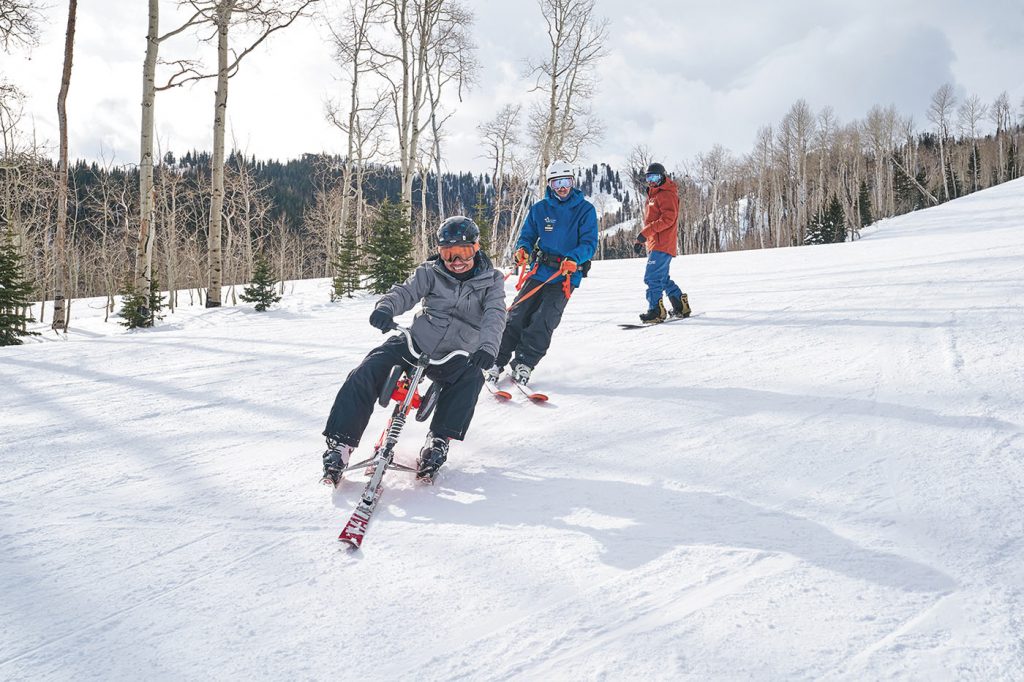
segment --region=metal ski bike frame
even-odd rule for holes
[[[430,359],[426,353],[419,353],[414,348],[410,331],[406,328],[396,325],[394,329],[404,334],[409,352],[417,360],[412,369],[412,375],[403,379],[403,374],[407,374],[404,364],[394,366],[378,397],[378,403],[385,407],[392,399],[397,403],[388,422],[375,447],[374,453],[370,458],[347,466],[342,472],[366,466],[371,479],[366,484],[357,507],[338,538],[355,547],[359,547],[373,511],[379,501],[382,491],[382,481],[385,471],[391,469],[416,473],[416,469],[393,461],[395,445],[412,409],[417,408],[417,421],[424,421],[432,412],[437,400],[437,390],[433,384],[422,399],[417,390],[429,366],[443,364],[458,356],[469,357],[469,351],[455,350],[436,360]]]

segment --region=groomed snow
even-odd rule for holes
[[[1015,181],[939,207],[880,223],[853,244],[678,257],[672,269],[700,316],[654,329],[618,330],[643,310],[642,259],[598,263],[570,303],[549,355],[534,373],[553,405],[498,404],[482,393],[471,431],[434,489],[416,486],[406,474],[393,473],[361,553],[348,552],[335,539],[362,486],[352,481],[334,494],[318,483],[324,421],[341,380],[382,336],[366,324],[374,297],[328,304],[326,280],[292,284],[279,310],[259,315],[248,307],[182,308],[153,331],[127,333],[81,302],[68,342],[34,342],[0,352],[0,680],[338,679],[385,680],[901,679],[1024,680],[1024,344],[1024,181]],[[403,434],[398,458],[409,463],[421,444],[427,425],[415,422]],[[362,443],[371,448],[387,416],[378,408]]]

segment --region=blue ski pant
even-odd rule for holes
[[[647,286],[646,295],[649,310],[656,308],[664,293],[671,297],[680,297],[682,293],[681,289],[669,278],[669,269],[673,257],[667,253],[659,251],[651,251],[648,256],[645,272],[644,281]]]

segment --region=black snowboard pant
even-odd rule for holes
[[[559,324],[568,300],[561,284],[542,285],[542,281],[531,279],[520,291],[515,300],[517,302],[540,285],[543,289],[520,305],[516,305],[509,313],[496,361],[497,367],[504,367],[515,352],[516,360],[534,368],[545,355],[550,345],[553,332]]]
[[[404,337],[395,336],[370,352],[360,364],[350,372],[338,393],[330,413],[324,435],[356,447],[359,443],[381,391],[394,365],[405,364],[410,375],[415,361],[409,354]],[[431,432],[436,436],[462,440],[472,419],[479,394],[484,382],[484,373],[470,365],[466,357],[456,357],[442,365],[431,365],[425,373],[440,389],[431,422]],[[424,393],[424,384],[420,384],[420,395]]]

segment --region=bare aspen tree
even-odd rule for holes
[[[557,159],[575,162],[583,146],[601,136],[601,123],[592,115],[590,106],[597,87],[596,65],[606,52],[609,21],[595,16],[595,0],[539,0],[549,42],[549,52],[541,62],[527,61],[528,74],[536,79],[533,91],[544,93],[546,101],[535,103],[530,116],[539,171],[538,196],[544,195],[544,172],[550,162]]]
[[[331,158],[324,155],[317,159],[313,179],[314,186],[312,202],[303,209],[302,224],[307,232],[320,235],[322,242],[322,270],[315,274],[320,277],[331,277],[334,260],[337,256],[338,247],[345,232],[340,228],[346,224],[341,217],[341,206],[348,201],[342,182],[334,182],[336,166]]]
[[[20,148],[18,140],[18,127],[23,115],[24,95],[20,89],[4,80],[0,80],[0,201],[0,218],[3,226],[11,230],[15,239],[16,245],[20,247],[24,236],[21,230],[21,215],[20,206],[23,189],[22,185],[23,179],[22,168],[29,160]]]
[[[181,4],[189,7],[199,15],[196,24],[208,27],[212,33],[203,41],[217,40],[217,71],[213,74],[198,73],[193,62],[179,61],[180,72],[171,78],[171,84],[177,85],[208,78],[216,78],[213,125],[213,150],[210,210],[207,239],[208,257],[208,288],[205,307],[220,307],[223,278],[222,215],[224,196],[225,132],[229,80],[237,73],[244,58],[272,34],[293,24],[316,0],[184,0]],[[241,51],[230,46],[230,29],[240,27],[251,40]]]
[[[426,77],[431,139],[430,153],[436,182],[437,215],[441,221],[445,217],[441,145],[444,127],[455,111],[442,115],[442,94],[454,85],[458,101],[462,101],[462,91],[475,82],[478,66],[475,59],[475,45],[466,31],[472,24],[474,17],[469,10],[453,2],[447,12],[440,17],[432,30],[431,42],[437,47],[428,56],[428,65]],[[424,178],[421,191],[426,192],[426,178]]]
[[[164,268],[168,293],[168,306],[173,313],[177,305],[177,292],[179,281],[180,242],[179,223],[184,210],[179,205],[180,198],[185,192],[185,177],[169,164],[165,163],[160,166],[160,171],[155,177],[156,207],[162,229],[164,249]]]
[[[259,183],[254,176],[251,166],[241,154],[234,154],[225,167],[225,193],[222,214],[225,235],[226,271],[229,280],[233,283],[231,287],[233,302],[236,290],[234,283],[250,280],[256,256],[261,252],[270,234],[270,213],[272,206],[265,194],[270,187],[269,183]]]
[[[386,85],[398,146],[402,207],[411,226],[412,185],[421,157],[420,140],[430,123],[428,80],[433,78],[432,87],[436,89],[435,97],[440,101],[443,86],[453,80],[461,86],[465,84],[468,74],[459,70],[473,63],[471,55],[472,45],[460,22],[472,21],[472,14],[453,0],[384,0],[393,41],[376,40],[371,43],[375,56],[376,72]],[[452,74],[438,81],[432,74],[442,61],[442,72]],[[446,40],[454,34],[458,39],[445,44]]]
[[[790,226],[791,245],[804,243],[808,218],[808,165],[809,147],[815,128],[815,118],[805,100],[800,99],[793,105],[780,124],[780,151],[784,156],[790,179],[789,205],[792,211]]]
[[[894,179],[892,157],[896,144],[897,134],[898,114],[893,106],[883,107],[877,105],[872,107],[862,125],[863,135],[867,142],[874,162],[874,205],[879,217],[887,217],[893,215],[895,208],[893,189]]]
[[[989,117],[995,126],[995,137],[997,149],[997,168],[995,181],[999,183],[1004,182],[1006,175],[1004,152],[1005,134],[1010,125],[1011,115],[1011,108],[1008,93],[1004,90],[993,102],[988,111]]]
[[[493,211],[491,228],[492,246],[503,242],[499,230],[502,216],[504,212],[513,210],[514,202],[512,197],[517,195],[510,186],[516,155],[516,148],[520,141],[519,134],[519,118],[521,111],[521,104],[504,106],[491,120],[481,124],[477,128],[486,151],[485,156],[491,164],[493,197],[492,206]],[[514,232],[518,226],[511,224],[511,228]]]
[[[645,173],[648,166],[655,161],[653,152],[645,145],[641,144],[633,147],[628,154],[626,160],[629,175],[628,177],[629,185],[638,201],[639,206],[646,200],[647,186],[645,180]]]
[[[332,22],[331,29],[336,63],[344,70],[348,85],[347,110],[336,101],[327,101],[326,118],[346,136],[346,155],[342,166],[340,209],[332,231],[327,232],[326,261],[328,267],[334,256],[335,246],[348,226],[351,207],[354,201],[356,210],[356,236],[361,235],[363,198],[361,189],[367,164],[379,154],[383,144],[382,124],[386,113],[386,101],[382,92],[364,100],[363,87],[365,77],[374,71],[373,53],[370,47],[373,29],[384,20],[384,2],[380,0],[350,0],[345,16],[339,22]]]
[[[814,145],[818,160],[818,170],[812,203],[815,213],[823,212],[830,195],[835,190],[830,188],[830,179],[826,174],[826,169],[833,167],[832,150],[838,125],[834,111],[831,107],[827,106],[818,114],[816,131],[814,137]]]
[[[859,123],[851,123],[838,128],[836,133],[835,174],[836,193],[840,198],[846,216],[847,234],[854,238],[859,234],[859,229],[863,226],[861,218],[860,193],[860,184],[862,171],[861,134]]]
[[[756,185],[754,207],[755,225],[759,247],[764,248],[766,235],[772,240],[771,244],[777,247],[780,237],[776,236],[773,240],[773,226],[777,226],[780,221],[774,209],[775,205],[773,190],[775,183],[773,179],[774,134],[771,126],[762,126],[757,133],[754,149],[750,157],[750,168],[756,179]]]
[[[195,12],[186,22],[164,35],[159,35],[159,0],[148,0],[148,22],[145,57],[143,62],[140,139],[139,184],[139,231],[136,249],[134,288],[136,294],[148,296],[152,280],[153,232],[155,225],[154,169],[153,159],[155,104],[157,91],[171,86],[158,87],[156,83],[156,72],[159,50],[161,43],[195,25],[201,18],[200,12]]]
[[[510,162],[511,175],[507,183],[508,192],[513,208],[510,215],[509,230],[503,253],[506,263],[510,258],[519,235],[519,228],[523,223],[532,204],[533,187],[535,174],[535,163],[533,159],[521,159],[513,157]]]
[[[58,331],[66,330],[69,321],[65,298],[68,294],[69,278],[66,248],[66,238],[68,213],[68,140],[66,102],[70,84],[73,60],[75,28],[77,12],[77,0],[69,0],[69,5],[61,83],[57,103],[57,108],[59,127],[59,153],[57,187],[57,208],[54,247],[55,276],[54,281],[54,315],[51,328]]]
[[[41,19],[41,3],[34,0],[0,0],[0,44],[5,52],[9,52],[12,48],[17,46],[29,48],[38,46],[39,26]]]
[[[928,189],[921,184],[917,178],[918,161],[917,146],[915,135],[915,123],[912,116],[900,120],[899,128],[903,139],[903,152],[904,162],[902,165],[893,154],[893,164],[903,172],[910,180],[922,195],[935,205],[941,202]]]
[[[726,246],[725,231],[729,222],[723,217],[723,187],[733,162],[730,153],[717,143],[709,152],[698,155],[695,164],[698,179],[705,194],[706,200],[704,211],[709,227],[706,241],[701,245],[705,251],[714,252],[723,250]]]
[[[930,105],[927,112],[928,119],[935,125],[939,143],[940,157],[939,161],[942,180],[944,200],[948,201],[952,196],[949,189],[948,174],[945,152],[945,143],[949,136],[949,129],[953,110],[956,104],[956,98],[953,86],[946,82],[932,95]]]
[[[978,124],[987,114],[987,105],[983,104],[979,96],[975,94],[966,98],[961,104],[958,110],[958,124],[961,135],[970,138],[972,167],[970,174],[972,179],[972,191],[977,191],[979,187],[979,178],[980,172],[978,159],[977,130]]]

